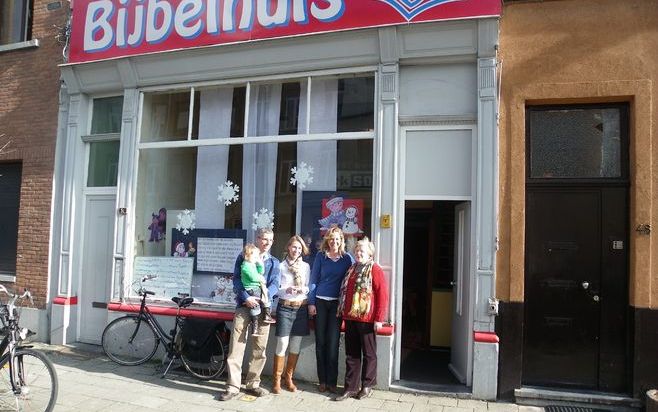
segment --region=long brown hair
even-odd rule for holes
[[[286,245],[285,250],[285,254],[284,258],[288,256],[288,250],[290,246],[293,242],[299,242],[302,248],[302,256],[306,256],[310,253],[308,247],[300,235],[293,235],[289,240]]]

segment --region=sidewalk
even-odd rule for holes
[[[153,362],[146,365],[132,367],[120,366],[109,360],[98,347],[87,345],[72,347],[35,344],[35,348],[46,352],[56,366],[59,382],[59,393],[55,412],[80,411],[119,411],[123,412],[138,411],[180,412],[229,411],[315,411],[356,411],[360,412],[373,411],[418,412],[430,411],[441,412],[467,412],[484,411],[519,412],[542,411],[544,408],[524,407],[509,403],[489,402],[420,395],[376,390],[371,398],[359,401],[351,399],[343,402],[335,402],[329,397],[317,392],[314,385],[299,382],[300,391],[292,393],[286,391],[279,395],[271,395],[261,398],[245,395],[227,402],[219,402],[214,398],[224,387],[224,380],[204,382],[193,378],[183,371],[176,370],[169,373],[166,379],[160,379],[160,363]],[[264,378],[263,387],[270,388],[270,379]]]

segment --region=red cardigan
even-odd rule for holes
[[[372,269],[372,298],[370,310],[366,316],[362,318],[355,318],[348,315],[350,309],[352,304],[356,281],[355,277],[350,278],[346,286],[344,307],[342,315],[344,320],[350,320],[370,323],[379,322],[384,322],[388,306],[388,290],[386,280],[382,269],[379,265],[375,263]]]

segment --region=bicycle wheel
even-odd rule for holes
[[[180,351],[180,356],[182,363],[187,371],[192,375],[200,379],[205,380],[213,379],[218,376],[223,372],[226,365],[226,359],[224,347],[219,330],[214,330],[209,338],[199,347],[193,346],[188,343],[181,342]]]
[[[144,363],[153,357],[157,349],[159,343],[159,339],[156,334],[151,325],[143,318],[139,322],[139,317],[134,315],[128,315],[116,319],[109,323],[105,328],[102,335],[102,346],[105,353],[110,359],[119,364],[127,366],[132,366]]]
[[[58,381],[54,366],[50,360],[43,353],[30,349],[20,348],[15,351],[15,375],[17,379],[15,383],[16,391],[12,390],[12,382],[10,378],[9,353],[0,360],[0,410],[48,412],[54,410],[58,391]]]

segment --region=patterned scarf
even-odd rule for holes
[[[348,315],[357,319],[363,318],[370,312],[372,301],[372,269],[374,262],[363,264],[355,264],[350,267],[341,285],[338,312],[341,316],[344,312],[347,289],[347,286],[351,279],[355,279],[355,284],[352,302]]]
[[[290,262],[286,257],[286,262],[288,269],[293,276],[294,286],[296,287],[300,287],[302,286],[301,267],[302,259],[298,257],[294,262],[290,263]]]

